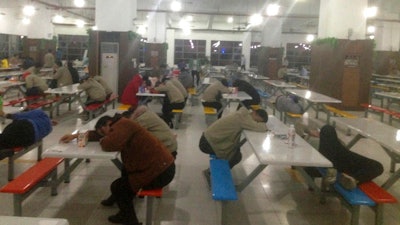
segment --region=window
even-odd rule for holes
[[[224,66],[229,65],[236,64],[239,66],[241,62],[242,46],[242,42],[232,41],[218,41],[214,40],[212,41],[211,42],[211,62],[212,66]]]
[[[302,65],[310,65],[311,61],[311,45],[302,43],[287,43],[286,51],[286,55],[287,59],[289,62],[289,68],[298,68]]]
[[[84,53],[88,48],[88,36],[80,35],[59,35],[58,38],[58,47],[61,51],[63,54],[62,58],[68,60],[73,60],[71,61],[78,59],[78,60],[82,60]]]
[[[21,37],[17,35],[1,34],[0,35],[0,58],[5,57],[11,58],[14,54],[22,53],[22,44]]]
[[[251,42],[250,53],[250,67],[258,67],[257,63],[258,61],[258,53],[261,46],[261,43],[259,42]]]
[[[188,63],[190,59],[201,59],[205,58],[206,45],[206,41],[204,40],[194,40],[176,39],[175,42],[175,48],[174,63],[177,64],[182,61]]]
[[[145,56],[146,48],[147,38],[142,38],[140,39],[139,50],[139,58],[138,63],[145,63]]]

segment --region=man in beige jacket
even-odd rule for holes
[[[228,160],[231,168],[241,161],[242,156],[240,150],[240,138],[243,130],[251,130],[261,132],[267,132],[267,127],[266,123],[268,120],[268,115],[266,111],[262,109],[251,111],[243,107],[237,111],[226,116],[218,120],[206,129],[201,137],[199,144],[199,147],[201,151],[207,154],[214,154],[218,158]]]

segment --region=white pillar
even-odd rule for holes
[[[252,33],[250,32],[244,32],[243,35],[242,49],[242,53],[247,60],[246,61],[246,65],[247,71],[250,67],[250,52],[252,37]]]
[[[276,48],[277,47],[281,47],[282,27],[282,19],[273,17],[268,17],[265,22],[264,25],[262,32],[262,38],[261,45],[263,46]]]
[[[148,21],[147,37],[149,43],[162,43],[166,42],[166,32],[167,26],[166,28],[167,20],[167,14],[165,13],[152,13],[149,18]]]
[[[400,23],[396,22],[388,22],[383,21],[379,22],[375,22],[374,25],[376,28],[376,30],[374,34],[375,38],[375,41],[376,45],[375,50],[382,51],[399,51],[400,46]],[[384,19],[392,20],[396,21],[397,15],[398,14],[391,14],[393,15],[386,14]]]
[[[40,12],[36,12],[35,15],[30,18],[31,22],[29,25],[25,25],[27,26],[27,30],[28,36],[30,39],[52,39],[53,37],[54,29],[54,25],[53,25],[51,20],[53,15],[51,11],[50,10],[46,10],[43,8],[38,10]]]
[[[351,0],[351,4],[349,0],[321,0],[320,5],[319,21],[318,32],[318,38],[322,38],[333,37],[341,39],[349,39],[353,40],[360,39],[366,39],[366,18],[364,15],[364,11],[368,6],[368,0]]]
[[[134,27],[133,26],[133,22],[136,17],[137,13],[137,0],[111,0],[113,1],[107,0],[96,0],[96,4],[95,17],[96,25],[99,31],[106,31],[123,32],[132,31]]]
[[[174,60],[175,44],[175,30],[173,29],[167,29],[166,32],[166,41],[168,45],[167,56],[167,63],[171,68],[174,64]]]

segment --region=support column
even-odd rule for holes
[[[173,29],[167,29],[166,32],[166,41],[168,45],[167,56],[167,63],[171,68],[174,64],[174,60],[175,42],[175,30]]]
[[[147,33],[148,43],[162,43],[166,42],[166,32],[167,26],[166,28],[167,20],[167,14],[165,13],[152,13],[149,18],[148,21],[148,28]]]
[[[247,71],[250,67],[250,52],[252,37],[252,33],[250,32],[244,32],[243,35],[242,49],[242,53],[247,60],[246,61],[246,66],[245,64]]]
[[[322,38],[333,37],[340,39],[349,39],[353,40],[366,38],[366,18],[364,15],[364,11],[368,6],[368,0],[352,0],[350,5],[349,0],[321,0],[320,5],[319,21],[318,34],[318,38]]]
[[[124,0],[96,0],[96,16],[95,14],[96,20],[96,25],[99,31],[106,31],[125,32],[133,30],[133,21],[136,17],[137,13],[137,0],[128,0],[130,1]]]

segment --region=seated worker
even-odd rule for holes
[[[289,81],[286,75],[287,71],[287,66],[283,65],[278,71],[278,74],[277,75],[280,80],[285,80],[283,81],[287,82]]]
[[[383,167],[381,163],[358,154],[346,148],[339,140],[336,131],[334,127],[330,125],[326,125],[321,128],[320,135],[320,139],[319,152],[332,162],[333,166],[342,175],[339,177],[339,181],[345,189],[353,189],[360,183],[370,181],[377,177],[383,173]]]
[[[276,108],[278,111],[283,112],[287,112],[297,114],[303,114],[304,112],[304,110],[300,102],[298,97],[294,95],[287,95],[289,96],[283,95],[281,95],[277,97],[275,102]]]
[[[31,73],[30,73],[25,77],[26,93],[27,96],[43,95],[45,90],[46,91],[49,88],[46,81],[40,77],[39,73],[40,73],[41,64],[40,63],[36,63],[34,68]]]
[[[184,69],[185,70],[181,70],[178,76],[178,78],[179,80],[186,89],[194,87],[193,81],[194,82],[192,75],[188,71]]]
[[[141,87],[144,81],[148,80],[148,76],[144,76],[139,73],[133,76],[133,77],[125,87],[121,97],[121,103],[127,105],[131,105],[131,107],[135,108],[138,106],[139,102],[139,97],[135,95],[139,92],[139,87]]]
[[[106,94],[105,90],[102,85],[93,78],[89,77],[85,78],[87,79],[82,79],[81,83],[79,84],[78,89],[83,90],[86,92],[87,98],[85,104],[86,105],[94,104],[95,103],[100,103],[106,100]]]
[[[41,140],[49,134],[51,133],[53,124],[55,125],[56,123],[52,121],[44,111],[39,109],[34,110],[12,114],[6,114],[2,111],[0,111],[0,116],[7,118],[12,120],[12,122],[6,126],[0,135],[0,152],[5,149],[17,147],[26,147],[31,145]],[[9,156],[2,155],[4,158]]]
[[[116,215],[111,216],[107,219],[113,223],[120,223],[132,225],[138,225],[140,224],[136,215],[133,200],[137,192],[141,189],[150,189],[161,188],[167,185],[173,180],[175,173],[175,167],[174,158],[160,140],[159,140],[144,128],[137,123],[129,119],[123,117],[113,122],[111,125],[102,128],[101,130],[104,137],[100,140],[100,144],[103,150],[109,152],[117,151],[121,152],[121,157],[126,173],[111,183],[111,194],[115,196],[119,211]]]
[[[67,64],[68,71],[69,71],[72,77],[72,81],[75,85],[75,83],[80,83],[80,77],[78,71],[73,67],[73,63],[72,61],[68,61]]]
[[[268,120],[268,115],[266,111],[262,109],[251,111],[245,108],[242,108],[237,111],[226,116],[216,121],[207,128],[202,135],[199,142],[199,147],[201,151],[207,154],[213,154],[217,156],[217,158],[229,160],[230,169],[231,168],[241,161],[242,156],[240,150],[240,146],[239,146],[241,134],[243,130],[251,130],[261,132],[267,132],[267,127],[266,123]]]
[[[103,76],[97,75],[93,77],[93,79],[100,83],[103,87],[105,89],[106,95],[106,99],[108,99],[111,95],[113,92],[113,91],[107,83],[102,77]]]
[[[169,151],[176,160],[176,158],[178,145],[175,134],[171,130],[167,124],[155,113],[148,109],[146,106],[142,105],[137,108],[133,111],[127,111],[123,113],[124,116],[138,123],[153,135],[164,144],[164,145]],[[107,206],[112,206],[115,202],[115,198],[112,194],[109,197],[101,202],[102,205]]]
[[[183,109],[185,105],[185,99],[184,97],[179,90],[169,79],[165,78],[163,78],[162,82],[157,86],[153,89],[157,92],[162,92],[166,94],[166,95],[163,100],[162,110],[164,122],[165,121],[168,123],[171,128],[172,126],[172,120],[173,116],[172,111],[174,109]]]
[[[177,87],[180,92],[184,97],[184,101],[186,104],[187,97],[188,99],[188,94],[187,90],[179,80],[178,78],[174,77],[170,77],[169,79],[175,87]]]
[[[54,65],[54,68],[56,72],[53,74],[53,78],[55,79],[57,83],[57,87],[61,87],[73,84],[72,76],[71,75],[67,67],[63,66],[61,61],[56,61]]]
[[[207,87],[203,93],[202,98],[202,105],[205,107],[210,107],[214,108],[219,112],[222,107],[221,98],[222,100],[222,94],[225,93],[230,93],[230,91],[228,87],[228,81],[225,79],[221,79],[221,81],[218,80],[214,82],[209,86]],[[218,118],[221,118],[222,114],[222,112],[218,113]]]
[[[254,105],[259,105],[261,101],[261,100],[260,96],[255,88],[251,84],[246,81],[238,79],[237,79],[233,82],[232,86],[238,88],[238,91],[242,91],[246,93],[252,97],[252,99],[250,100],[245,100],[241,102],[245,105],[247,109],[248,109],[252,108],[249,106]],[[241,104],[239,104],[237,109],[241,108]]]

